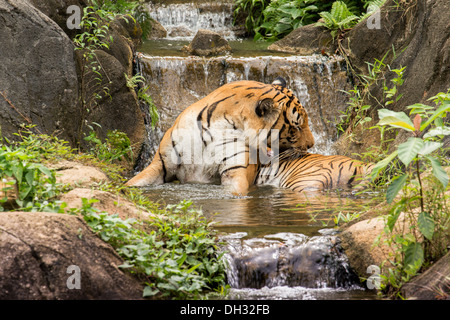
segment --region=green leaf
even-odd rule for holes
[[[401,161],[406,165],[404,166],[408,166],[411,161],[416,157],[420,150],[424,147],[424,143],[422,139],[418,138],[414,138],[410,137],[406,142],[399,145],[398,148],[398,156]]]
[[[196,265],[187,270],[186,273],[190,274],[192,272],[199,267],[202,263],[200,263]]]
[[[378,110],[378,112],[379,117],[380,121],[379,121],[378,125],[389,125],[393,127],[402,128],[409,131],[415,131],[414,125],[413,124],[409,117],[403,112],[396,112],[386,109],[382,109]]]
[[[424,256],[424,254],[422,246],[420,243],[412,242],[411,243],[407,245],[405,252],[405,266],[409,269],[416,271],[419,269],[423,262]]]
[[[446,188],[448,184],[449,178],[447,173],[442,167],[439,161],[435,158],[430,156],[426,156],[426,157],[430,162],[432,166],[434,176],[441,182],[444,188]]]
[[[421,233],[429,240],[431,240],[433,236],[435,225],[434,221],[433,220],[430,215],[426,212],[421,212],[418,217],[418,226]]]
[[[406,181],[408,176],[407,174],[404,174],[393,181],[389,186],[386,192],[386,198],[388,203],[392,203],[393,200],[398,193],[402,188]]]
[[[156,288],[153,288],[149,286],[146,286],[143,291],[143,297],[146,297],[153,296],[158,293],[160,292],[160,290]]]
[[[446,112],[450,110],[450,104],[442,104],[430,117],[426,122],[421,125],[420,131],[422,131],[439,116],[443,113]]]
[[[424,144],[423,148],[419,151],[419,154],[424,156],[425,155],[429,154],[441,147],[443,144],[443,143],[431,141],[425,141]]]
[[[371,177],[372,181],[377,177],[380,170],[384,168],[398,155],[398,151],[396,150],[387,157],[384,159],[378,162],[373,168],[371,173]]]
[[[436,136],[443,135],[445,136],[450,134],[450,127],[444,126],[442,127],[438,127],[430,129],[423,137],[424,139]]]

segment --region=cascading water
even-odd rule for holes
[[[323,229],[324,235],[311,237],[302,234],[288,233],[280,233],[257,238],[245,239],[247,233],[241,232],[227,235],[223,237],[225,254],[225,258],[228,264],[227,275],[229,284],[233,289],[232,295],[250,298],[258,298],[262,289],[266,291],[283,291],[283,298],[297,299],[300,297],[305,298],[305,292],[311,300],[332,291],[364,290],[359,283],[359,279],[349,265],[347,259],[340,246],[339,238],[327,229]],[[289,288],[292,290],[281,290],[281,288]]]
[[[149,188],[148,193],[150,197],[170,203],[190,199],[208,215],[220,212],[214,219],[225,233],[223,248],[228,265],[227,278],[232,289],[229,296],[233,299],[356,299],[361,291],[361,298],[373,298],[359,284],[359,279],[353,272],[339,244],[338,235],[311,225],[309,214],[313,211],[329,214],[328,202],[335,206],[342,203],[340,196],[314,195],[307,200],[309,204],[304,210],[296,211],[292,209],[306,198],[288,190],[269,187],[261,187],[249,193],[248,197],[238,198],[225,195],[221,185],[195,185],[165,184]],[[161,4],[149,4],[151,16],[162,24],[169,33],[166,39],[145,42],[141,49],[140,73],[144,76],[148,90],[160,114],[160,120],[156,129],[148,129],[148,142],[136,171],[142,170],[151,161],[166,130],[170,128],[179,113],[223,84],[239,80],[254,80],[270,84],[278,75],[287,80],[287,85],[297,96],[308,112],[310,126],[317,142],[311,152],[334,155],[333,143],[337,137],[337,131],[334,124],[345,109],[348,100],[345,91],[351,89],[342,58],[318,55],[308,56],[295,56],[271,52],[258,43],[248,42],[248,48],[242,49],[245,40],[229,41],[234,51],[231,55],[205,58],[187,55],[179,49],[189,42],[180,40],[191,40],[199,28],[216,31],[229,40],[237,38],[232,25],[232,1],[223,2],[175,3],[169,5]]]
[[[212,2],[162,4],[156,3],[150,3],[148,7],[151,17],[163,25],[167,32],[167,39],[188,40],[193,38],[199,29],[204,29],[213,30],[229,40],[236,39],[236,33],[237,29],[233,26],[233,1],[210,1]]]

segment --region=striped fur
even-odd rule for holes
[[[250,160],[250,150],[255,150],[257,141],[272,141],[272,132],[278,132],[280,149],[296,148],[306,150],[314,145],[314,138],[310,130],[306,111],[291,91],[284,87],[282,83],[266,84],[254,81],[239,81],[227,84],[217,89],[207,96],[185,109],[177,118],[173,126],[165,133],[155,157],[149,166],[125,184],[129,186],[140,186],[163,183],[178,180],[183,183],[206,183],[219,182],[230,187],[232,193],[238,195],[247,195],[248,188],[255,180],[258,164]]]
[[[357,160],[352,159],[346,156],[334,155],[327,156],[325,155],[297,152],[292,149],[280,154],[279,161],[271,164],[261,166],[258,172],[255,184],[260,185],[269,185],[291,189],[297,192],[312,190],[321,190],[350,187],[360,183],[366,178],[373,168],[373,164],[367,164]]]

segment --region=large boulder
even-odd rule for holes
[[[21,124],[36,124],[36,129],[42,132],[53,133],[58,130],[62,131],[60,137],[72,142],[78,126],[78,81],[76,65],[74,57],[74,46],[70,39],[57,24],[25,0],[0,0],[0,126],[2,135],[10,139],[16,137],[12,134],[17,131]]]
[[[79,31],[75,28],[69,28],[67,25],[67,19],[75,12],[71,11],[67,12],[69,7],[73,5],[79,7],[82,15],[82,8],[88,4],[88,0],[28,0],[30,3],[47,16],[52,20],[57,23],[60,28],[72,39],[77,33]]]
[[[78,216],[52,213],[38,213],[6,212],[0,214],[0,254],[1,258],[0,267],[0,299],[28,300],[81,299],[142,299],[143,286],[138,279],[123,271],[119,267],[123,262],[111,246],[104,242],[94,234]]]

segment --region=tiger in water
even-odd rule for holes
[[[247,80],[228,83],[215,90],[205,97],[188,107],[178,116],[173,125],[165,134],[151,163],[141,172],[127,182],[125,186],[140,186],[160,184],[176,180],[182,183],[211,183],[218,182],[228,187],[233,195],[247,195],[249,186],[254,184],[260,162],[258,157],[255,162],[252,156],[252,150],[260,150],[258,143],[264,141],[270,149],[273,141],[277,143],[280,151],[296,148],[305,152],[314,145],[314,138],[309,127],[307,112],[292,91],[286,88],[286,83],[283,78],[278,78],[271,84],[265,84],[260,82]],[[258,156],[264,155],[263,151]]]
[[[257,185],[270,185],[283,188],[288,188],[297,192],[316,190],[323,190],[350,187],[366,183],[373,168],[374,164],[370,163],[365,163],[345,156],[337,155],[322,155],[309,153],[293,149],[280,153],[276,161],[259,167],[255,183]]]

